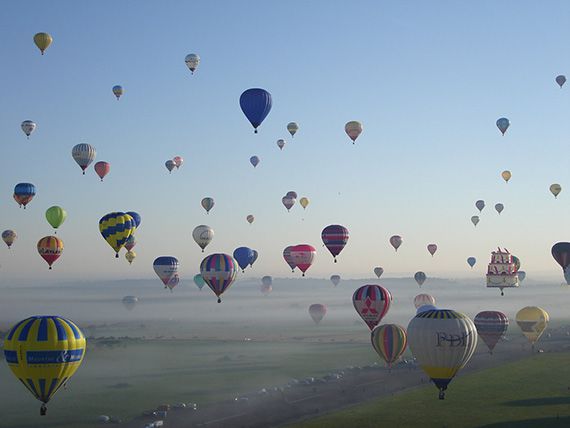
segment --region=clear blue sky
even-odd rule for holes
[[[553,80],[557,74],[570,74],[570,3],[565,1],[395,2],[302,1],[42,2],[21,1],[2,4],[0,139],[3,163],[0,182],[0,229],[14,228],[20,236],[12,251],[0,247],[1,278],[45,278],[71,280],[78,277],[127,279],[153,276],[151,260],[160,255],[178,256],[184,278],[195,274],[203,256],[190,235],[196,224],[209,224],[217,233],[207,252],[229,252],[243,244],[259,250],[260,258],[248,275],[290,275],[280,253],[289,244],[310,243],[319,249],[311,276],[369,276],[374,266],[384,266],[387,275],[411,275],[418,269],[437,276],[482,276],[491,251],[499,244],[518,254],[528,275],[562,275],[549,254],[553,242],[570,239],[567,224],[570,194],[567,148],[570,131],[569,86],[560,90]],[[134,265],[118,260],[97,231],[99,217],[114,210],[137,210],[142,216]],[[53,204],[65,207],[70,217],[58,233],[65,243],[64,254],[50,273],[35,249],[38,239],[53,232],[43,217],[46,209]],[[249,87],[263,87],[273,95],[273,109],[256,136],[238,107],[239,94]],[[97,148],[97,159],[111,162],[111,174],[101,184],[91,167],[84,177],[71,157],[72,146],[85,141]],[[320,242],[320,231],[330,223],[344,224],[352,235],[336,266]],[[39,192],[24,212],[11,198],[15,183],[32,181]],[[290,189],[312,202],[305,213],[298,204],[287,214],[280,199]],[[51,33],[55,41],[42,58],[31,39],[39,30]],[[365,130],[353,146],[342,129],[348,120],[361,120]],[[183,168],[169,176],[163,163],[177,154],[186,158]],[[470,223],[476,199],[485,199],[487,206],[476,229]],[[193,51],[203,60],[194,76],[185,68],[184,57]],[[20,129],[20,123],[29,118],[39,126],[28,142]],[[498,116],[509,116],[512,125],[504,138],[494,126]],[[208,217],[199,204],[202,197],[212,196],[217,204]],[[390,235],[402,234],[404,243],[396,255],[387,242]],[[300,130],[292,142],[284,127],[290,121],[299,122]],[[115,83],[123,85],[126,93],[118,103],[110,90]],[[557,201],[547,188],[556,181],[564,188]],[[441,248],[433,260],[427,252],[426,245],[434,241]],[[464,259],[477,256],[479,269],[470,272]],[[499,176],[504,168],[513,171],[512,181],[506,185]],[[248,161],[254,153],[262,159],[255,171]],[[289,142],[281,153],[274,142],[281,137]],[[500,217],[492,209],[498,201],[506,206]],[[250,213],[257,218],[251,227],[244,218]]]

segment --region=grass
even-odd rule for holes
[[[357,427],[361,428],[382,426],[435,428],[450,427],[487,427],[491,428],[524,427],[570,427],[570,353],[536,354],[538,355],[523,360],[480,372],[458,377],[451,383],[444,401],[438,400],[436,387],[429,385],[390,397],[379,399],[322,417],[291,425],[290,428],[341,428]]]

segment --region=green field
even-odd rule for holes
[[[184,340],[119,340],[111,347],[92,342],[83,364],[69,384],[68,389],[59,391],[48,405],[48,416],[40,420],[39,411],[40,405],[14,377],[6,367],[0,371],[0,381],[4,386],[3,391],[11,391],[0,396],[0,427],[20,428],[36,426],[41,422],[43,427],[78,428],[97,426],[95,419],[99,414],[111,415],[127,420],[139,415],[143,410],[156,408],[160,403],[195,402],[200,405],[230,398],[266,387],[284,384],[292,379],[325,374],[331,370],[353,364],[361,365],[377,361],[367,344],[349,343],[262,342],[237,340],[232,341]]]
[[[394,427],[450,427],[491,427],[496,428],[519,427],[570,427],[570,353],[541,354],[513,363],[456,378],[450,385],[445,401],[438,400],[436,387],[429,385],[390,397],[379,399],[322,417],[291,425],[290,428],[340,428],[357,427],[361,428],[385,426]]]

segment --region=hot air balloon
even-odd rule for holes
[[[258,156],[254,156],[250,157],[250,162],[253,166],[254,168],[259,164],[260,160]]]
[[[244,114],[254,128],[254,133],[258,133],[257,129],[270,112],[272,105],[272,101],[271,94],[263,89],[257,88],[253,88],[245,91],[241,94],[239,102],[240,102],[240,106]]]
[[[200,58],[197,54],[191,53],[192,54],[188,54],[185,58],[185,62],[192,75],[193,75],[195,71],[198,67],[200,62]]]
[[[332,275],[330,278],[330,280],[333,284],[335,287],[339,284],[341,279],[340,275]]]
[[[402,244],[402,240],[401,236],[397,235],[395,235],[390,238],[390,244],[392,245],[396,252],[401,245]]]
[[[249,265],[250,265],[251,268],[255,262],[258,258],[259,254],[257,250],[253,249],[253,257]]]
[[[562,189],[560,185],[555,183],[550,186],[550,192],[554,195],[555,199],[560,193]]]
[[[167,288],[172,292],[173,289],[179,284],[180,280],[178,273],[175,273],[170,279],[166,285],[166,289]]]
[[[499,203],[495,204],[495,210],[499,213],[497,214],[501,214],[501,213],[504,209],[504,205],[502,203]]]
[[[419,271],[415,273],[414,278],[418,285],[421,287],[427,278],[426,274],[424,272],[420,271]]]
[[[522,283],[526,277],[526,272],[524,271],[519,271],[517,272],[518,278],[520,283]]]
[[[420,294],[416,296],[415,295],[414,302],[415,308],[417,309],[422,306],[426,305],[430,305],[434,306],[436,301],[434,297],[428,294]]]
[[[357,121],[350,121],[346,123],[345,127],[345,131],[354,144],[356,142],[355,141],[362,132],[363,128],[361,123]]]
[[[288,212],[296,202],[296,199],[288,196],[284,196],[282,199],[282,203],[286,208]]]
[[[206,210],[207,214],[213,208],[215,204],[214,199],[209,197],[206,197],[202,199],[201,203],[202,207]]]
[[[327,311],[327,309],[326,305],[320,304],[313,304],[311,305],[310,305],[308,310],[310,315],[314,322],[318,325],[325,315]]]
[[[471,222],[475,225],[473,226],[477,226],[477,225],[479,222],[480,221],[479,216],[472,216],[471,218]]]
[[[512,176],[511,172],[507,170],[506,170],[501,173],[502,178],[508,183]]]
[[[570,242],[559,242],[554,244],[551,250],[552,255],[555,260],[562,268],[564,275],[567,284],[570,285],[570,269],[567,268],[570,264]]]
[[[246,219],[249,224],[252,224],[253,223],[255,219],[253,215],[247,215]]]
[[[115,96],[118,101],[122,95],[123,95],[124,91],[123,87],[119,85],[115,85],[114,87],[113,85],[112,91]]]
[[[36,193],[36,189],[34,185],[30,183],[18,183],[15,187],[13,196],[15,200],[21,208],[23,206],[25,210],[27,204],[32,200]]]
[[[196,286],[201,290],[206,283],[205,282],[201,275],[202,274],[196,274],[193,278],[193,280]]]
[[[461,368],[465,366],[473,354],[477,344],[477,332],[474,324],[466,315],[449,309],[436,309],[422,312],[416,315],[410,322],[407,329],[408,345],[412,353],[422,368],[428,375],[439,390],[439,398],[443,400],[449,383]]]
[[[103,237],[116,253],[116,258],[119,257],[118,253],[129,237],[135,230],[135,222],[131,216],[122,212],[114,212],[106,215],[99,220],[99,229]]]
[[[267,285],[262,283],[260,286],[260,292],[261,290],[262,294],[267,295],[272,292],[272,286],[271,284]]]
[[[539,339],[546,328],[549,321],[549,315],[544,309],[534,306],[527,306],[517,312],[516,317],[516,322],[534,349],[534,345]]]
[[[124,246],[129,253],[135,246],[136,244],[136,239],[134,234],[131,234],[127,239],[125,242]]]
[[[407,336],[404,327],[394,324],[377,325],[371,332],[371,342],[374,349],[378,354],[387,364],[390,369],[391,365],[401,357],[405,350],[407,345]]]
[[[432,256],[433,257],[438,248],[436,244],[428,244],[427,249],[428,251]]]
[[[78,326],[71,321],[57,316],[33,316],[17,323],[9,330],[4,340],[4,353],[5,359],[12,372],[31,393],[41,402],[40,415],[45,415],[47,411],[46,405],[57,391],[70,380],[82,362],[86,347],[86,340]]]
[[[252,263],[254,256],[253,249],[246,247],[237,247],[233,253],[233,257],[237,262],[244,273],[246,267]]]
[[[291,135],[293,138],[299,128],[298,124],[294,122],[291,122],[287,124],[287,130]]]
[[[26,120],[21,123],[21,128],[22,130],[28,138],[29,140],[29,137],[35,130],[37,126],[36,123],[30,120]]]
[[[374,270],[373,269],[375,275],[379,278],[381,277],[384,271],[385,270],[381,267],[375,267]]]
[[[212,254],[203,259],[200,266],[201,275],[206,283],[218,298],[218,303],[222,302],[220,296],[231,286],[235,279],[237,274],[237,262],[230,256],[226,254]]]
[[[133,296],[125,296],[122,300],[122,304],[124,305],[126,309],[130,311],[134,309],[139,300],[137,297]]]
[[[173,169],[174,169],[176,165],[174,161],[172,160],[168,160],[165,162],[165,166],[169,172],[170,173],[171,173]]]
[[[110,163],[104,161],[95,162],[94,169],[96,173],[102,181],[105,176],[110,172]]]
[[[135,260],[136,256],[136,252],[132,251],[133,250],[129,250],[125,253],[125,257],[126,259],[131,265],[134,260]]]
[[[135,227],[137,230],[140,226],[142,221],[142,218],[137,212],[129,211],[125,213],[131,216],[134,221]]]
[[[166,288],[173,277],[178,275],[179,262],[177,258],[170,256],[162,256],[155,259],[153,263],[153,268],[155,272],[162,282]]]
[[[512,261],[514,264],[518,275],[518,270],[520,269],[521,265],[520,259],[516,256],[512,255],[511,256]]]
[[[184,159],[180,156],[176,156],[172,159],[176,167],[176,169],[178,169],[183,165],[184,161]]]
[[[212,240],[214,236],[214,230],[210,226],[204,225],[199,225],[194,229],[192,234],[193,238],[198,245],[204,253],[204,250],[207,246]]]
[[[306,197],[302,197],[300,200],[300,205],[304,208],[302,209],[306,209],[310,202],[308,198]]]
[[[477,314],[474,319],[474,323],[478,333],[481,338],[487,346],[491,354],[494,348],[500,339],[504,337],[509,325],[508,317],[504,313],[497,311],[484,311]]]
[[[46,236],[38,241],[37,245],[37,249],[39,254],[48,264],[50,271],[52,268],[52,264],[60,257],[62,253],[64,248],[63,241],[54,236]]]
[[[54,229],[58,229],[63,223],[67,219],[67,214],[65,210],[61,207],[57,206],[52,206],[46,210],[45,217],[48,222]]]
[[[50,46],[53,40],[51,35],[47,33],[41,32],[35,34],[33,39],[35,44],[40,50],[42,55],[44,55],[45,50]]]
[[[339,255],[347,243],[349,238],[349,231],[344,226],[338,225],[329,225],[322,230],[321,237],[324,244],[327,248],[333,257],[335,264],[337,261],[335,256]]]
[[[510,125],[510,120],[504,117],[500,117],[496,122],[496,125],[504,137],[505,132],[506,132]]]
[[[286,262],[292,270],[293,273],[294,271],[295,267],[296,269],[296,264],[292,257],[291,256],[291,248],[292,250],[293,246],[287,246],[283,251],[283,258],[284,258]]]
[[[566,81],[566,77],[563,75],[557,75],[555,79],[556,83],[560,86],[561,89],[563,85],[564,85]]]
[[[469,257],[468,259],[467,257],[467,262],[472,269],[473,267],[476,263],[476,258],[474,257]]]
[[[502,250],[498,247],[497,251],[492,251],[491,259],[487,269],[486,280],[488,288],[499,288],[502,296],[504,295],[503,288],[515,288],[520,286],[517,273],[517,266],[515,262],[516,257],[515,257],[506,249]]]
[[[477,200],[475,204],[476,208],[480,211],[481,213],[485,206],[485,202],[482,200]]]
[[[298,197],[298,196],[297,192],[293,191],[288,191],[286,195],[288,197],[290,197],[296,200]]]
[[[262,285],[267,286],[271,286],[272,284],[273,278],[270,276],[263,276],[261,280],[262,281]]]
[[[379,323],[389,310],[392,302],[392,297],[390,292],[385,288],[379,285],[364,285],[356,290],[353,295],[353,304],[356,311],[371,330]]]
[[[8,247],[10,249],[15,240],[16,240],[17,236],[16,232],[12,230],[6,230],[2,232],[2,238]]]
[[[292,261],[295,265],[295,267],[299,268],[302,272],[302,276],[305,276],[305,272],[309,269],[313,262],[316,252],[315,248],[310,245],[306,244],[300,244],[293,246],[290,250],[290,256]]]
[[[74,146],[72,150],[72,156],[73,158],[83,171],[83,175],[85,175],[85,171],[88,166],[93,162],[96,156],[96,152],[95,148],[88,144],[84,143],[81,143]]]
[[[282,150],[284,147],[286,143],[285,140],[281,139],[278,139],[276,143],[280,150]]]

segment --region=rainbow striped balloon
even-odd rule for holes
[[[407,344],[407,337],[406,330],[401,326],[394,324],[385,324],[374,328],[371,333],[371,341],[373,347],[380,357],[382,357],[386,362],[389,368],[405,351]]]
[[[215,294],[218,298],[218,303],[222,302],[220,296],[232,285],[237,275],[238,264],[233,257],[227,254],[219,253],[212,254],[203,259],[200,266],[200,272],[202,277],[205,282]]]

